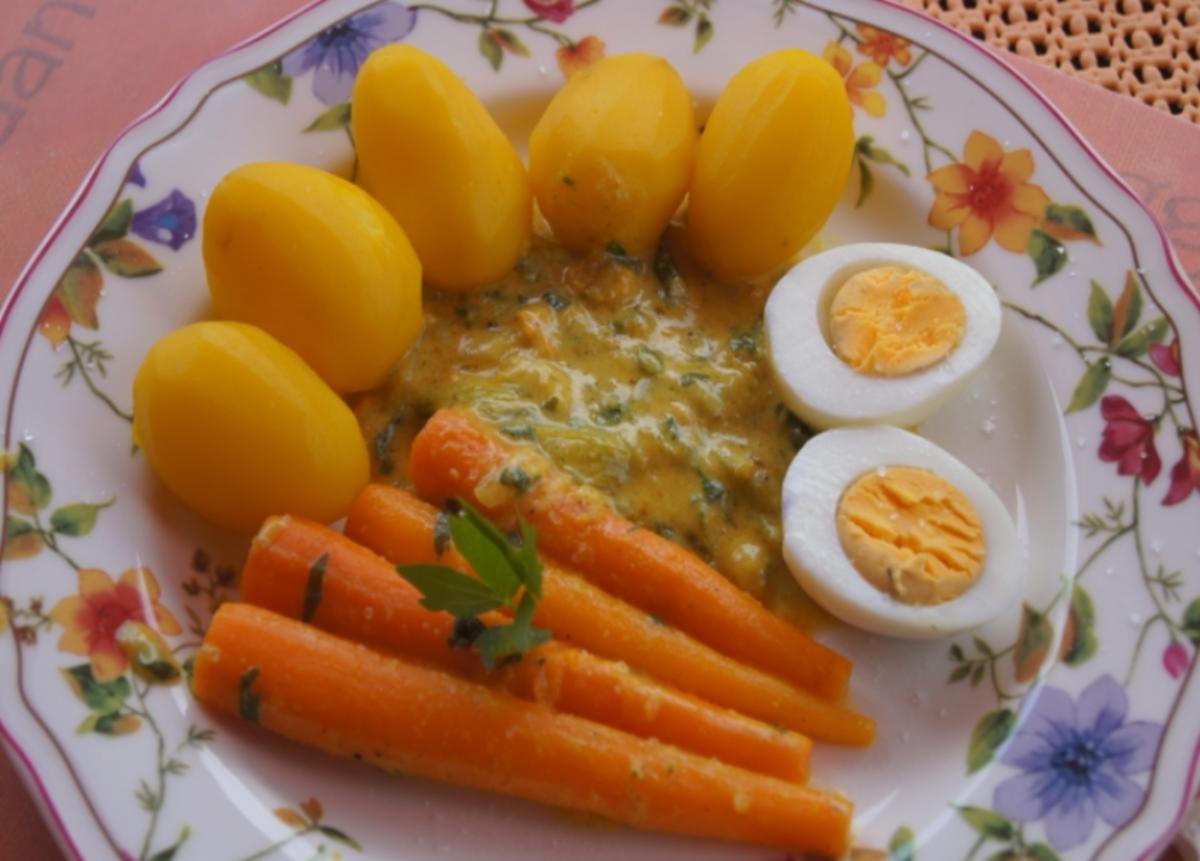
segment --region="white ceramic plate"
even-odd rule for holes
[[[781,852],[581,826],[550,810],[336,762],[204,712],[183,687],[147,686],[130,675],[110,633],[131,615],[155,623],[182,657],[193,650],[213,605],[227,594],[243,545],[201,523],[160,492],[129,443],[130,379],[151,341],[208,311],[197,231],[208,190],[230,168],[255,159],[293,160],[347,172],[353,163],[344,105],[357,61],[368,47],[403,37],[440,55],[465,77],[519,141],[568,67],[600,52],[646,50],[669,57],[704,105],[740,65],[771,49],[797,46],[828,55],[847,78],[860,137],[856,172],[823,241],[879,240],[942,247],[967,259],[997,286],[1006,305],[1002,343],[982,378],[923,430],[989,479],[1016,519],[1032,571],[1024,606],[974,635],[932,644],[898,644],[843,630],[827,636],[856,659],[855,702],[880,720],[880,741],[869,751],[820,750],[813,767],[818,780],[845,789],[857,802],[856,843],[902,859],[1150,857],[1181,817],[1197,783],[1200,690],[1195,655],[1200,633],[1200,459],[1194,404],[1200,403],[1200,313],[1160,230],[1124,185],[1029,85],[983,48],[902,7],[872,1],[584,0],[421,3],[408,9],[389,1],[363,11],[361,0],[332,0],[315,4],[192,74],[113,144],[22,276],[0,319],[0,378],[6,391],[7,523],[0,580],[0,715],[4,737],[70,856],[92,859],[374,858],[783,859]]]

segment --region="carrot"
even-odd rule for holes
[[[524,660],[505,670],[507,689],[521,697],[542,702],[558,710],[593,720],[644,738],[652,738],[762,774],[796,782],[804,782],[812,743],[806,736],[769,726],[732,711],[717,708],[698,698],[661,686],[629,669],[625,664],[599,658],[588,652],[550,642],[529,653]]]
[[[814,739],[854,745],[868,745],[874,739],[874,721],[719,653],[682,632],[612,596],[572,572],[548,563],[543,574],[543,594],[534,616],[535,623],[554,632],[556,639],[604,657],[624,662],[667,685],[761,721],[800,732]],[[347,517],[346,534],[393,563],[439,563],[468,572],[470,567],[453,548],[439,556],[433,542],[438,510],[400,489],[375,484],[367,486],[356,498]]]
[[[545,644],[503,673],[487,676],[477,653],[449,645],[454,623],[448,614],[431,612],[420,605],[420,594],[382,558],[328,527],[292,515],[269,519],[254,539],[241,579],[242,600],[287,616],[307,621],[331,633],[459,675],[504,686],[517,695],[542,702],[563,711],[766,774],[797,781],[804,781],[812,741],[800,734],[783,731],[671,689],[630,671],[625,665],[557,644]],[[505,621],[499,614],[486,614],[482,620],[492,624]]]
[[[332,633],[382,649],[391,650],[462,676],[479,674],[481,667],[478,656],[465,649],[453,649],[449,644],[455,622],[448,614],[431,612],[420,605],[421,594],[397,574],[393,565],[340,533],[305,518],[289,515],[269,518],[254,538],[239,582],[242,600],[287,616],[312,623]],[[504,618],[492,614],[498,622]]]
[[[840,796],[753,773],[517,699],[498,691],[346,641],[308,625],[248,604],[225,604],[214,617],[195,662],[193,690],[206,705],[243,718],[290,739],[337,755],[362,759],[386,769],[587,812],[646,829],[839,855],[847,848],[851,804]]]
[[[835,701],[845,693],[852,665],[850,661],[781,620],[690,552],[648,530],[640,529],[614,511],[599,495],[578,485],[532,450],[515,446],[463,412],[445,409],[437,411],[412,442],[408,476],[424,499],[438,503],[460,496],[505,521],[518,511],[539,531],[539,546],[548,555],[568,565],[605,590],[662,619],[725,654]],[[501,481],[504,470],[519,466],[535,482],[522,494]]]

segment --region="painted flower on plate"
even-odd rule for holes
[[[1168,492],[1162,502],[1166,505],[1174,505],[1182,502],[1190,496],[1193,491],[1200,491],[1200,437],[1195,429],[1187,429],[1179,433],[1183,451],[1180,459],[1171,470],[1171,481]]]
[[[556,53],[556,58],[562,74],[566,77],[591,65],[604,57],[606,45],[599,37],[589,35],[578,41],[559,48]]]
[[[1181,365],[1180,346],[1178,338],[1169,345],[1158,343],[1151,345],[1149,349],[1150,356],[1155,365],[1166,374],[1174,376],[1180,376],[1182,367]]]
[[[1172,641],[1163,652],[1162,661],[1164,668],[1172,678],[1177,679],[1187,670],[1191,659],[1187,647],[1177,641]]]
[[[130,225],[130,231],[146,240],[166,245],[176,252],[195,235],[197,226],[196,210],[193,201],[176,188],[166,197],[157,203],[134,213]]]
[[[311,40],[283,57],[281,63],[282,75],[295,77],[314,69],[313,92],[320,101],[329,106],[349,101],[358,70],[369,54],[383,45],[401,40],[411,32],[416,22],[417,14],[400,3],[383,2],[337,23],[323,31]]]
[[[153,574],[146,568],[127,569],[115,583],[105,571],[85,568],[78,572],[78,593],[59,600],[48,616],[64,630],[58,644],[59,650],[89,657],[95,678],[99,681],[109,681],[123,674],[129,666],[127,654],[118,642],[117,631],[127,621],[141,622],[165,634],[174,635],[181,632],[179,623],[169,610],[159,602],[159,586]]]
[[[860,23],[856,29],[859,37],[858,52],[869,57],[882,68],[886,68],[893,59],[900,66],[907,66],[911,61],[910,42],[890,32]]]
[[[1041,187],[1028,181],[1034,173],[1034,161],[1030,150],[1022,149],[1005,152],[996,139],[976,129],[967,139],[962,162],[948,165],[933,171],[928,177],[937,194],[928,216],[930,226],[942,230],[959,229],[959,248],[962,255],[968,256],[981,250],[993,236],[999,245],[1009,251],[1024,254],[1033,230],[1043,216],[1051,200]]]
[[[525,6],[538,16],[555,23],[564,23],[574,11],[574,0],[524,0]]]
[[[1145,484],[1151,484],[1159,474],[1162,463],[1154,442],[1155,427],[1152,422],[1144,418],[1128,400],[1121,396],[1111,395],[1101,399],[1101,416],[1106,422],[1098,454],[1101,461],[1117,463],[1119,475],[1138,475]]]
[[[873,117],[883,117],[886,113],[886,103],[883,96],[873,90],[880,82],[883,73],[879,64],[870,61],[854,66],[852,54],[843,46],[835,42],[829,42],[824,52],[824,57],[845,80],[847,95],[851,103],[860,107]]]
[[[1075,702],[1064,690],[1048,686],[1041,688],[1030,711],[1000,760],[1021,772],[995,787],[994,809],[1019,823],[1044,820],[1048,839],[1060,852],[1081,844],[1091,836],[1097,816],[1114,828],[1127,822],[1142,802],[1144,790],[1129,777],[1152,768],[1163,727],[1147,721],[1127,722],[1128,696],[1111,675],[1105,675],[1088,685]]]

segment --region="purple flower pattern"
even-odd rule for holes
[[[1022,726],[1001,757],[1001,761],[1022,771],[995,787],[994,809],[1020,823],[1044,820],[1048,839],[1060,852],[1084,843],[1092,833],[1097,815],[1113,828],[1125,824],[1140,806],[1145,791],[1129,777],[1149,770],[1154,762],[1162,730],[1161,724],[1142,721],[1127,722],[1128,694],[1111,675],[1104,675],[1086,687],[1075,702],[1061,689],[1048,686],[1041,688]]]
[[[148,241],[166,245],[175,251],[195,235],[197,224],[196,210],[193,201],[176,188],[166,198],[151,206],[134,213],[130,226],[130,231]]]
[[[369,54],[382,45],[401,40],[411,32],[416,22],[416,12],[399,3],[383,2],[333,25],[308,42],[284,56],[281,62],[282,75],[294,78],[314,68],[313,92],[327,106],[349,101],[358,70]]]

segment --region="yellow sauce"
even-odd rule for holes
[[[488,290],[471,294],[426,293],[424,333],[384,386],[361,400],[358,411],[377,479],[406,486],[405,466],[411,439],[435,409],[451,406],[470,410],[509,437],[536,445],[565,470],[613,499],[621,514],[695,551],[740,586],[795,622],[812,622],[812,610],[784,566],[780,549],[780,487],[784,471],[807,433],[781,404],[769,377],[760,319],[770,284],[730,288],[703,277],[679,250],[678,237],[669,234],[665,245],[675,250],[650,266],[624,256],[619,248],[584,259],[539,240],[509,277]]]
[[[891,467],[862,475],[844,493],[838,505],[836,520],[840,544],[854,567],[872,586],[906,604],[935,605],[962,595],[979,576],[985,556],[985,535],[979,515],[968,499],[954,486],[930,470],[908,467]]]

